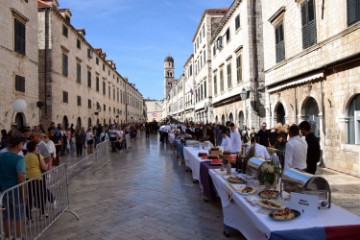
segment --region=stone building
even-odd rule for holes
[[[151,122],[155,120],[155,121],[159,122],[162,118],[162,101],[150,100],[145,100],[145,102],[147,109],[147,122]]]
[[[183,67],[184,69],[184,111],[183,113],[185,121],[194,121],[195,117],[194,118],[195,106],[194,95],[195,97],[194,88],[194,76],[193,71],[194,61],[194,56],[192,53],[191,56],[188,58]]]
[[[38,26],[37,5],[36,1],[13,0],[11,1],[2,1],[0,11],[0,27],[1,31],[0,38],[0,83],[1,87],[0,94],[0,129],[10,129],[11,124],[15,122],[19,127],[26,126],[33,126],[39,122],[39,112],[38,103],[39,99],[38,88],[38,52],[37,48],[38,36],[37,32]],[[27,106],[25,111],[17,113],[12,107],[12,103],[17,99],[21,99],[25,100]]]
[[[184,105],[184,94],[185,76],[186,75],[182,74],[179,79],[175,80],[172,81],[172,85],[170,89],[169,95],[169,99],[168,103],[169,107],[169,116],[170,116],[179,121],[183,122],[185,121],[184,110],[185,110]]]
[[[264,84],[263,61],[263,47],[261,8],[261,1],[239,0],[235,0],[220,22],[210,42],[212,51],[211,56],[212,82],[212,107],[215,118],[215,122],[225,124],[226,120],[236,123],[241,127],[244,125],[258,127],[261,121],[265,116],[264,106],[265,102],[263,88]],[[244,99],[239,96],[242,94]]]
[[[88,127],[97,123],[106,124],[139,121],[143,115],[143,101],[141,95],[135,86],[117,72],[116,65],[112,60],[106,58],[106,53],[100,48],[95,48],[85,39],[86,33],[85,29],[77,29],[71,23],[72,12],[68,9],[59,9],[57,0],[38,1],[39,35],[39,96],[42,103],[40,122],[46,126],[49,122],[62,123],[65,127],[72,123],[76,126]]]
[[[320,139],[324,162],[327,167],[355,175],[360,177],[360,56],[360,0],[332,1],[308,0],[270,0],[263,2],[262,10],[263,18],[264,44],[265,74],[266,90],[268,94],[266,99],[267,121],[272,127],[277,122],[291,124],[307,120],[311,122],[313,131]]]
[[[210,107],[212,103],[212,89],[211,48],[211,43],[210,45],[211,37],[218,28],[223,17],[227,12],[228,9],[219,8],[221,9],[209,9],[205,10],[202,16],[192,40],[194,48],[193,59],[194,65],[194,90],[195,94],[194,98],[195,102],[195,121],[203,122],[205,123],[215,121]]]

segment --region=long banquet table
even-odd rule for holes
[[[310,240],[335,239],[360,239],[360,217],[334,204],[328,209],[323,209],[319,211],[316,217],[306,215],[302,215],[298,218],[290,221],[282,222],[275,221],[271,219],[266,211],[258,212],[261,211],[261,207],[254,204],[248,197],[234,191],[234,185],[227,182],[223,172],[216,170],[210,170],[209,173],[222,203],[224,219],[224,224],[238,230],[248,239],[254,239],[258,240],[265,239],[277,240],[284,239]],[[252,200],[257,200],[257,195],[251,195]]]
[[[195,147],[184,147],[183,149],[184,159],[186,167],[188,167],[192,170],[192,174],[193,180],[199,181],[200,179],[200,164],[203,160],[197,155],[201,152],[207,152],[207,150]]]

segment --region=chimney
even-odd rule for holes
[[[71,11],[67,8],[63,9],[58,9],[59,12],[64,19],[69,23],[70,23],[70,20],[72,15]]]
[[[84,28],[83,28],[81,29],[77,29],[77,32],[83,36],[84,38],[86,34],[86,32]]]
[[[43,2],[50,5],[55,8],[58,8],[59,6],[58,0],[42,0],[42,2]]]

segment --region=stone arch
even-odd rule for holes
[[[232,111],[229,115],[228,120],[233,123],[234,123],[234,119]]]
[[[245,119],[243,111],[241,110],[238,115],[238,118],[239,128],[242,128],[245,124]]]
[[[225,115],[223,114],[221,118],[221,124],[224,125],[225,125]]]
[[[218,116],[216,115],[215,119],[215,123],[218,124]]]
[[[26,123],[26,119],[24,113],[20,112],[16,113],[14,122],[16,123],[17,129],[23,129],[21,128],[25,127]]]
[[[350,144],[355,144],[359,145],[360,143],[360,93],[359,93],[357,94],[356,94],[350,99],[348,103],[347,115],[347,143]]]
[[[69,123],[68,118],[66,115],[64,115],[62,120],[62,124],[65,130],[66,129],[69,127]]]
[[[82,121],[80,117],[78,117],[76,123],[76,127],[77,129],[81,129],[82,125]]]
[[[347,116],[348,114],[348,110],[350,105],[355,96],[360,93],[360,87],[355,87],[351,89],[350,89],[345,96],[344,99],[343,105],[341,109],[341,113],[340,114],[344,115],[342,116]]]
[[[302,119],[310,122],[312,132],[316,135],[314,136],[320,137],[320,118],[319,113],[320,115],[320,110],[319,105],[315,98],[311,96],[309,96],[303,101],[301,109]]]
[[[92,127],[92,119],[90,118],[88,118],[88,126],[89,128]]]
[[[285,118],[286,114],[284,105],[280,102],[278,102],[275,106],[274,110],[274,114],[273,116],[274,120],[276,123],[281,122],[279,123],[285,124]]]

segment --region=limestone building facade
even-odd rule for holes
[[[263,14],[263,30],[266,37],[264,42],[265,76],[267,98],[266,104],[268,124],[272,126],[277,122],[291,124],[307,120],[311,122],[313,131],[320,139],[324,162],[327,167],[339,170],[353,175],[360,176],[360,39],[360,0],[332,1],[308,0],[270,0],[263,2],[262,10]]]
[[[12,123],[16,123],[19,128],[26,125],[33,126],[39,122],[39,112],[38,103],[39,99],[38,88],[38,51],[36,47],[38,40],[37,30],[38,26],[37,5],[36,1],[13,0],[11,1],[2,1],[0,11],[0,28],[1,32],[0,37],[0,83],[1,87],[0,92],[0,128],[9,130]],[[11,104],[17,99],[21,99],[25,100],[27,106],[24,112],[15,112]]]
[[[183,67],[184,69],[184,102],[183,107],[184,105],[184,111],[183,113],[185,121],[194,121],[195,119],[195,106],[194,79],[194,74],[193,70],[194,64],[194,56],[192,53],[185,63]]]
[[[227,120],[235,123],[240,127],[244,125],[257,127],[265,116],[264,106],[265,104],[264,94],[262,90],[264,85],[263,60],[263,41],[261,23],[262,19],[261,12],[261,1],[239,0],[235,0],[232,4],[219,24],[210,42],[211,46],[212,94],[212,108],[215,118],[215,122],[224,124]],[[240,98],[242,93],[244,99]]]
[[[39,95],[43,105],[41,109],[41,123],[46,126],[49,122],[61,123],[65,126],[73,125],[85,127],[92,126],[97,123],[105,124],[118,123],[137,122],[144,118],[142,96],[133,84],[129,82],[127,78],[123,77],[118,73],[115,62],[107,58],[106,52],[99,48],[95,48],[85,39],[86,33],[85,29],[77,29],[71,23],[72,12],[68,9],[60,9],[56,0],[38,1],[39,35]]]
[[[149,100],[145,100],[145,102],[147,109],[147,122],[153,122],[154,120],[158,122],[161,121],[162,117],[162,101]]]
[[[212,36],[218,28],[221,21],[228,9],[218,8],[220,9],[209,9],[205,10],[194,34],[192,41],[194,48],[193,56],[194,68],[194,90],[195,94],[194,98],[195,104],[195,121],[207,123],[214,121],[214,116],[211,108],[212,102],[212,80],[211,49],[211,44],[210,44]]]

